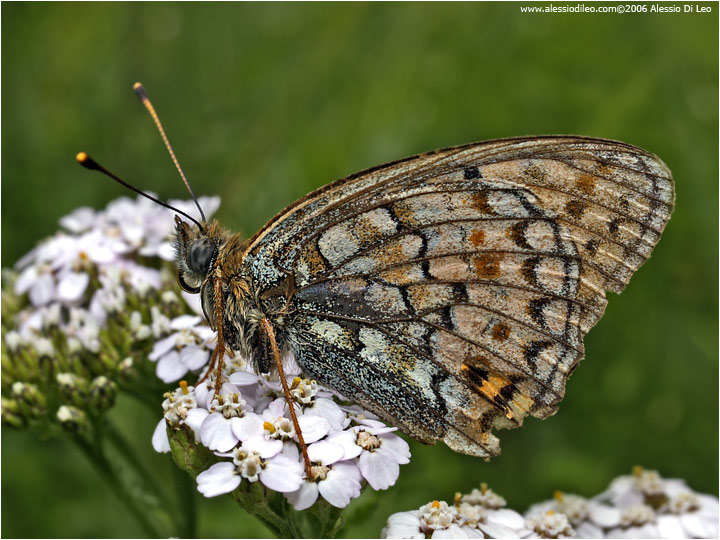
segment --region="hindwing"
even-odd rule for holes
[[[564,394],[565,382],[583,355],[583,337],[602,315],[606,304],[606,291],[621,292],[636,269],[649,257],[673,209],[674,191],[671,173],[658,157],[628,144],[598,139],[559,136],[497,140],[427,153],[359,173],[315,191],[278,215],[251,240],[242,258],[259,290],[270,290],[291,275],[296,289],[289,300],[291,348],[304,372],[385,418],[419,440],[430,442],[440,438],[455,450],[487,458],[500,452],[491,428],[519,426],[527,414],[543,418],[553,413]]]

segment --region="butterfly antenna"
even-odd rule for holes
[[[148,111],[153,119],[170,155],[175,166],[192,197],[201,215],[203,223],[206,223],[206,218],[194,192],[189,183],[178,161],[160,120],[148,96],[146,91],[141,83],[137,82],[133,87],[134,92]]]
[[[154,202],[179,214],[185,217],[197,225],[204,235],[204,230],[202,224],[186,213],[150,195],[131,185],[114,174],[99,164],[94,160],[85,152],[81,152],[76,155],[76,161],[85,168],[92,170],[96,170],[114,180],[128,189]]]

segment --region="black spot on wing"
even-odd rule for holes
[[[532,341],[523,347],[523,356],[525,361],[534,371],[536,368],[536,364],[538,357],[542,352],[544,350],[553,345],[553,342],[549,341]]]

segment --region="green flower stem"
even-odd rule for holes
[[[134,470],[138,478],[142,480],[143,485],[148,487],[159,504],[167,498],[159,488],[159,484],[134,451],[122,435],[109,420],[107,417],[104,417],[101,429],[108,435],[108,439],[117,449],[119,453]]]
[[[84,438],[76,435],[71,438],[74,442],[86,456],[96,469],[99,474],[106,482],[108,486],[115,494],[118,499],[134,517],[145,533],[148,538],[159,538],[167,536],[159,533],[155,528],[132,492],[125,485],[107,458],[102,452],[99,445],[92,445]]]
[[[259,520],[278,538],[303,538],[299,530],[299,525],[285,507],[287,503],[282,495],[268,490],[258,482],[253,483],[243,482],[239,488],[232,493],[233,499],[244,509]]]
[[[197,533],[196,485],[191,476],[184,471],[177,467],[172,467],[176,488],[178,508],[176,514],[178,521],[177,525],[178,529],[176,534],[178,538],[195,538]]]
[[[342,513],[343,509],[335,508],[321,498],[309,509],[301,512],[294,510],[283,495],[265,488],[260,482],[250,483],[244,481],[240,487],[233,492],[233,497],[239,505],[262,522],[277,538],[333,538],[343,525]]]

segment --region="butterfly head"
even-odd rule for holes
[[[187,223],[176,217],[176,232],[174,241],[175,253],[175,260],[178,272],[178,282],[185,291],[192,293],[198,293],[216,265],[220,248],[224,242],[225,234],[215,221],[208,224],[202,229]]]

